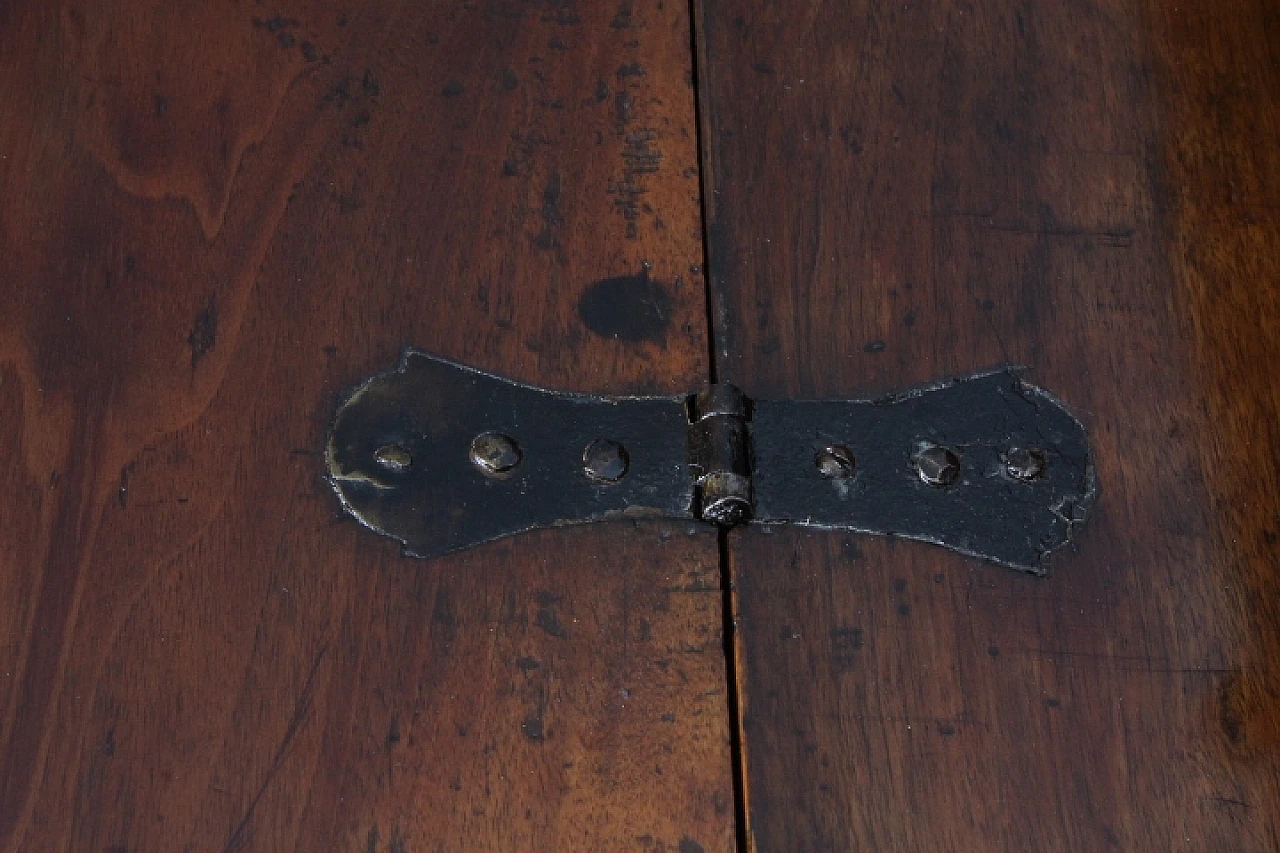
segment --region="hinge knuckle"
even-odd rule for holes
[[[748,521],[752,514],[751,447],[749,427],[750,402],[740,390],[730,384],[716,384],[689,399],[689,465],[694,487],[694,511],[698,518],[728,527]]]

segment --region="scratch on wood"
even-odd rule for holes
[[[327,644],[319,652],[314,660],[300,694],[296,702],[293,714],[283,737],[273,756],[263,781],[241,819],[236,825],[223,848],[223,853],[230,853],[244,849],[248,836],[248,829],[258,805],[282,767],[292,744],[310,712],[314,693],[317,674],[328,649]]]
[[[121,468],[117,493],[118,501],[121,508],[127,508],[129,481],[131,476],[137,465],[136,460],[128,463]]]

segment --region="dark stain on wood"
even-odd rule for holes
[[[198,312],[186,340],[190,351],[190,364],[192,371],[196,369],[201,359],[215,347],[217,342],[218,322],[218,312],[216,296],[210,296],[203,308]]]
[[[548,176],[542,192],[542,201],[540,214],[544,227],[534,239],[535,244],[539,249],[546,250],[554,249],[558,244],[558,229],[565,223],[565,217],[559,206],[561,195],[561,180],[559,172],[553,172]]]
[[[614,108],[615,119],[619,124],[626,125],[631,121],[632,97],[627,90],[621,90],[615,95]]]
[[[393,715],[390,721],[385,739],[385,747],[389,750],[399,744],[401,740],[400,722],[398,716]]]
[[[531,714],[524,719],[521,724],[521,730],[524,736],[532,741],[539,742],[543,741],[546,735],[543,720],[541,714]]]
[[[547,634],[558,639],[565,639],[569,638],[569,633],[561,621],[556,609],[562,600],[563,596],[544,590],[539,590],[535,597],[537,608],[535,616],[535,624]]]
[[[832,659],[836,667],[842,671],[848,671],[854,668],[858,659],[857,653],[864,647],[864,633],[861,627],[837,627],[830,630],[830,646]],[[796,634],[797,639],[801,636]]]
[[[672,319],[672,300],[668,287],[663,283],[650,278],[646,268],[637,274],[612,277],[595,282],[586,289],[578,303],[578,314],[586,328],[597,335],[630,343],[650,342],[659,344],[665,341]]]

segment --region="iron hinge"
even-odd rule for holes
[[[603,397],[563,393],[532,387],[410,350],[393,370],[363,381],[339,404],[326,447],[327,476],[347,512],[371,529],[400,541],[407,555],[437,556],[525,530],[616,518],[653,516],[721,524],[785,523],[922,540],[1037,574],[1045,572],[1049,554],[1070,541],[1084,520],[1097,491],[1085,429],[1054,396],[1025,382],[1012,368],[937,383],[873,400],[753,401],[734,386],[720,383],[688,397]]]

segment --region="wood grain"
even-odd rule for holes
[[[1276,460],[1280,404],[1273,376],[1280,345],[1280,225],[1277,221],[1280,136],[1277,18],[1264,2],[1129,3],[1118,0],[807,4],[703,0],[699,11],[716,345],[720,376],[761,397],[862,395],[1001,364],[1022,363],[1084,418],[1097,453],[1101,499],[1072,552],[1058,554],[1051,577],[1040,581],[922,545],[778,529],[731,536],[750,839],[755,850],[1274,850],[1280,847],[1280,488]]]
[[[5,268],[0,326],[0,543],[0,850],[185,850],[728,850],[733,823],[716,537],[660,524],[612,524],[528,536],[436,561],[416,563],[338,514],[317,453],[341,389],[390,365],[407,344],[519,379],[585,391],[677,393],[701,382],[708,371],[688,11],[678,4],[328,3],[7,3],[0,6],[0,250]],[[589,290],[616,310],[584,314],[579,303]]]

